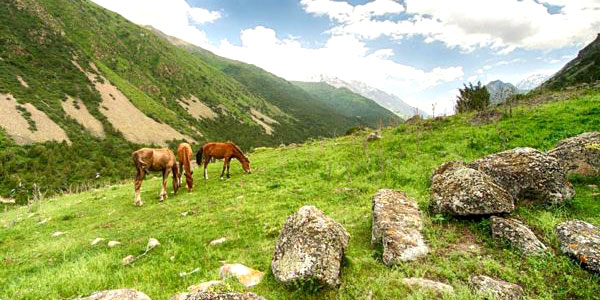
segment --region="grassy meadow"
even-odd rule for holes
[[[434,295],[405,288],[400,281],[406,277],[424,277],[453,285],[457,293],[445,296],[449,299],[477,299],[468,286],[469,276],[481,274],[520,284],[529,299],[592,299],[600,295],[600,277],[584,270],[559,251],[554,226],[563,220],[578,219],[600,226],[600,196],[587,185],[600,185],[600,178],[572,178],[577,194],[574,199],[560,206],[540,206],[522,199],[514,215],[526,221],[551,251],[542,257],[524,257],[518,252],[492,240],[488,219],[454,219],[428,212],[430,175],[433,169],[449,160],[472,160],[488,154],[517,147],[527,146],[549,151],[559,140],[587,131],[600,130],[600,92],[591,92],[575,99],[549,103],[535,107],[517,107],[512,115],[490,125],[474,126],[469,123],[473,115],[467,114],[384,129],[382,140],[365,143],[366,132],[333,139],[310,141],[296,147],[257,150],[249,154],[254,173],[244,175],[238,162],[231,163],[232,179],[219,180],[222,163],[210,164],[209,180],[205,182],[199,168],[194,174],[196,186],[191,194],[185,189],[159,204],[160,179],[148,176],[142,188],[143,207],[134,207],[133,182],[39,201],[29,206],[7,209],[0,218],[0,299],[69,299],[102,290],[128,287],[142,291],[154,299],[167,299],[191,285],[219,278],[220,261],[240,263],[267,273],[260,285],[247,289],[230,278],[224,288],[233,291],[251,291],[268,299],[431,299]],[[323,289],[286,287],[276,282],[269,268],[276,240],[286,218],[304,205],[314,205],[344,226],[351,235],[342,272],[342,285],[337,289]],[[371,246],[371,196],[380,188],[400,189],[418,201],[425,223],[424,235],[431,253],[421,260],[389,268],[382,264],[380,247]],[[162,245],[131,265],[123,267],[121,260],[128,255],[142,254],[149,238],[157,238]],[[209,241],[226,236],[229,241],[217,246],[208,246]],[[103,243],[91,247],[90,242],[97,237],[106,238]],[[119,247],[107,248],[109,239],[121,242]],[[200,270],[182,278],[179,273],[196,269]],[[57,231],[65,232],[63,236],[51,237]]]

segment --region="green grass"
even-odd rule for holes
[[[600,278],[582,269],[574,262],[560,253],[553,227],[559,222],[577,218],[600,226],[600,201],[586,185],[600,183],[600,178],[572,178],[577,194],[574,199],[560,206],[550,207],[521,203],[514,215],[525,220],[551,250],[548,255],[540,257],[523,257],[518,252],[492,241],[488,219],[456,219],[430,214],[427,209],[429,201],[429,177],[434,168],[449,160],[473,160],[487,154],[516,147],[528,146],[543,150],[551,149],[559,140],[587,131],[600,130],[600,94],[591,94],[575,100],[550,103],[536,108],[516,108],[512,118],[476,128],[468,124],[472,114],[385,129],[382,140],[364,145],[365,134],[312,142],[293,148],[263,150],[250,154],[254,173],[244,176],[238,162],[233,163],[231,180],[219,181],[220,163],[210,165],[208,182],[203,181],[199,170],[195,171],[196,189],[191,194],[184,190],[162,203],[158,202],[159,180],[149,177],[143,185],[144,208],[133,207],[133,186],[131,182],[102,189],[45,200],[29,209],[25,206],[0,214],[0,279],[0,299],[58,299],[90,294],[94,291],[126,287],[138,289],[154,299],[166,299],[191,285],[218,278],[219,262],[241,263],[267,273],[262,283],[248,290],[270,299],[365,299],[370,293],[373,299],[429,299],[433,296],[408,290],[400,283],[403,277],[420,276],[449,283],[457,290],[455,299],[477,299],[468,287],[469,276],[483,274],[520,284],[529,299],[592,299],[600,294]],[[346,228],[351,236],[342,273],[342,283],[339,289],[312,290],[288,288],[276,282],[269,268],[275,243],[285,219],[303,205],[315,205]],[[371,197],[380,188],[401,189],[419,202],[425,223],[424,234],[432,252],[424,258],[392,268],[385,267],[381,260],[381,249],[370,245],[371,225]],[[142,253],[150,236],[156,238],[163,244],[130,266],[122,266],[121,258]],[[93,248],[89,242],[97,237],[120,241],[123,245],[109,250],[104,243]],[[220,246],[208,247],[209,241],[224,236],[230,240]],[[227,290],[246,291],[244,287],[229,279]],[[185,278],[177,275],[195,268],[201,270]],[[54,231],[67,232],[63,237],[50,237]],[[36,224],[47,217],[52,219],[42,226]]]

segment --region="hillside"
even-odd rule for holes
[[[593,83],[600,79],[600,32],[595,40],[582,49],[575,58],[568,63],[559,71],[547,80],[540,87],[544,89],[558,90],[562,88],[583,83]]]
[[[394,122],[398,123],[402,120],[396,115],[390,111],[382,107],[372,100],[355,93],[346,88],[336,88],[324,82],[292,82],[307,92],[316,99],[320,100],[324,104],[332,109],[335,109],[348,117],[357,119],[366,126],[376,129],[378,125],[391,124]]]
[[[105,184],[128,176],[133,172],[129,153],[143,145],[170,145],[183,140],[198,144],[207,141],[234,141],[244,148],[305,141],[309,138],[335,136],[360,123],[333,111],[290,83],[260,70],[239,71],[236,65],[219,65],[205,56],[195,55],[87,0],[10,0],[0,2],[0,112],[3,116],[0,121],[0,195],[15,198],[22,203],[31,197],[34,184],[49,193]],[[241,65],[244,70],[251,66]]]
[[[268,299],[364,299],[368,294],[371,299],[433,299],[436,295],[404,287],[401,280],[407,277],[425,277],[450,284],[455,290],[455,299],[479,299],[469,287],[469,276],[483,274],[521,285],[527,299],[595,299],[600,292],[600,279],[561,253],[554,228],[560,222],[577,218],[600,226],[598,190],[590,185],[600,185],[600,178],[571,178],[576,191],[575,198],[561,205],[545,206],[519,200],[517,210],[511,214],[523,220],[550,249],[548,255],[526,256],[492,239],[488,218],[454,218],[433,214],[428,210],[431,172],[446,161],[459,160],[472,161],[485,155],[512,148],[528,146],[546,151],[554,147],[560,140],[588,131],[600,131],[600,93],[593,91],[580,98],[515,108],[512,115],[489,125],[472,126],[473,113],[401,125],[383,131],[381,140],[365,144],[366,133],[306,143],[296,147],[262,149],[249,155],[254,171],[251,175],[244,175],[238,163],[233,163],[231,180],[219,181],[220,163],[210,165],[208,182],[201,180],[202,172],[194,172],[197,186],[192,194],[184,190],[162,203],[158,202],[159,180],[149,175],[142,188],[145,207],[134,207],[132,183],[44,200],[0,214],[0,276],[3,280],[0,290],[0,299],[58,299],[85,296],[100,290],[127,287],[142,291],[154,299],[167,299],[191,285],[219,278],[220,261],[240,263],[267,273],[258,286],[247,289],[230,279],[222,289],[230,291],[251,291]],[[344,226],[350,235],[341,277],[341,286],[336,289],[287,288],[275,281],[270,269],[275,242],[286,219],[301,206],[311,204]],[[400,189],[417,201],[424,220],[424,235],[431,253],[420,260],[388,268],[381,261],[381,249],[371,245],[371,198],[379,188]],[[142,254],[150,237],[158,239],[161,245],[131,265],[123,266],[121,262],[125,256]],[[218,246],[208,246],[209,241],[226,236],[228,241]],[[105,243],[111,239],[122,243],[118,247],[108,248]],[[92,247],[89,243],[97,237],[105,238],[104,242]],[[61,236],[51,237],[57,231],[64,232]]]

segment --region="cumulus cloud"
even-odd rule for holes
[[[434,0],[405,0],[403,5],[391,0],[376,0],[363,5],[354,6],[344,1],[320,0],[302,0],[301,4],[306,12],[319,16],[327,16],[337,24],[329,33],[334,34],[351,34],[363,39],[373,39],[384,36],[399,40],[408,36],[421,36],[427,44],[438,40],[450,48],[458,48],[464,51],[471,51],[478,48],[488,47],[503,55],[518,48],[527,49],[554,49],[583,44],[592,40],[600,26],[600,0],[513,0],[491,1],[469,0],[440,1]],[[545,5],[550,5],[560,8],[558,13],[551,13]],[[386,15],[396,15],[396,19],[380,18]],[[378,7],[371,10],[364,8],[369,6]]]
[[[449,82],[462,78],[464,70],[460,66],[444,68],[434,68],[430,70],[423,70],[395,62],[391,58],[394,54],[393,49],[378,49],[374,51],[368,48],[364,42],[351,35],[336,35],[331,37],[322,48],[305,48],[296,39],[281,39],[273,29],[260,26],[241,31],[241,45],[234,45],[226,40],[222,40],[217,52],[221,55],[260,66],[268,71],[290,80],[308,80],[316,78],[321,74],[338,77],[345,80],[358,80],[381,89],[403,95],[413,92],[417,92],[444,82]]]
[[[91,0],[108,9],[118,13],[136,24],[145,25],[150,25],[160,30],[169,35],[177,37],[210,50],[213,49],[204,31],[199,29],[194,25],[207,23],[211,23],[222,17],[219,11],[211,11],[201,8],[192,7],[184,0],[171,0],[167,1],[159,0]]]

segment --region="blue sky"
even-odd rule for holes
[[[432,103],[436,103],[438,112],[451,113],[457,90],[463,82],[500,80],[515,83],[533,74],[552,74],[575,56],[580,48],[594,39],[600,26],[600,0],[465,0],[445,1],[423,0],[356,0],[352,1],[312,0],[92,0],[140,25],[151,25],[167,33],[210,50],[220,55],[254,64],[289,80],[312,80],[322,74],[348,80],[357,80],[397,95],[412,104],[430,112]]]

